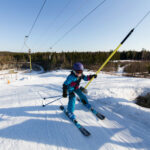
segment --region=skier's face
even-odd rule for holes
[[[78,77],[82,77],[81,76],[83,72],[82,70],[78,70],[77,72],[76,70],[76,74]]]

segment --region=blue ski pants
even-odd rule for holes
[[[76,97],[74,93],[76,93],[82,101],[83,99],[85,103],[88,104],[88,99],[87,98],[80,89],[78,89],[73,92],[69,93],[69,98],[68,105],[67,110],[68,108],[68,112],[73,113],[75,108],[75,105]]]

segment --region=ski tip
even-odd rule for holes
[[[100,119],[103,120],[105,119],[105,116],[98,113],[98,114],[95,115]]]
[[[87,137],[91,136],[91,133],[89,133],[86,135]]]
[[[103,116],[103,121],[105,118],[105,116]]]
[[[105,118],[105,116],[103,115],[101,115],[101,119],[104,120]]]
[[[83,135],[88,137],[89,136],[92,134],[87,130],[84,128],[83,127],[79,128],[79,129]]]
[[[91,133],[89,132],[84,135],[87,137],[91,136]]]
[[[101,120],[104,120],[105,118],[106,117],[102,117]]]

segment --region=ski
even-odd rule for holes
[[[84,136],[89,136],[92,134],[87,130],[80,124],[79,124],[77,120],[75,119],[72,120],[68,115],[67,111],[63,105],[61,105],[60,108],[65,114],[75,125]]]
[[[87,108],[97,117],[101,120],[104,120],[105,118],[105,116],[99,112],[94,109],[91,105],[87,105],[82,102],[79,98],[76,99],[80,102]]]

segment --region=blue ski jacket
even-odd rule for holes
[[[88,81],[92,78],[91,77],[90,75],[86,76],[85,76],[83,73],[81,77],[76,76],[74,72],[72,71],[70,72],[72,73],[68,76],[63,85],[63,87],[67,88],[67,91],[70,93],[80,88],[79,87],[79,86],[82,79],[86,81]]]

